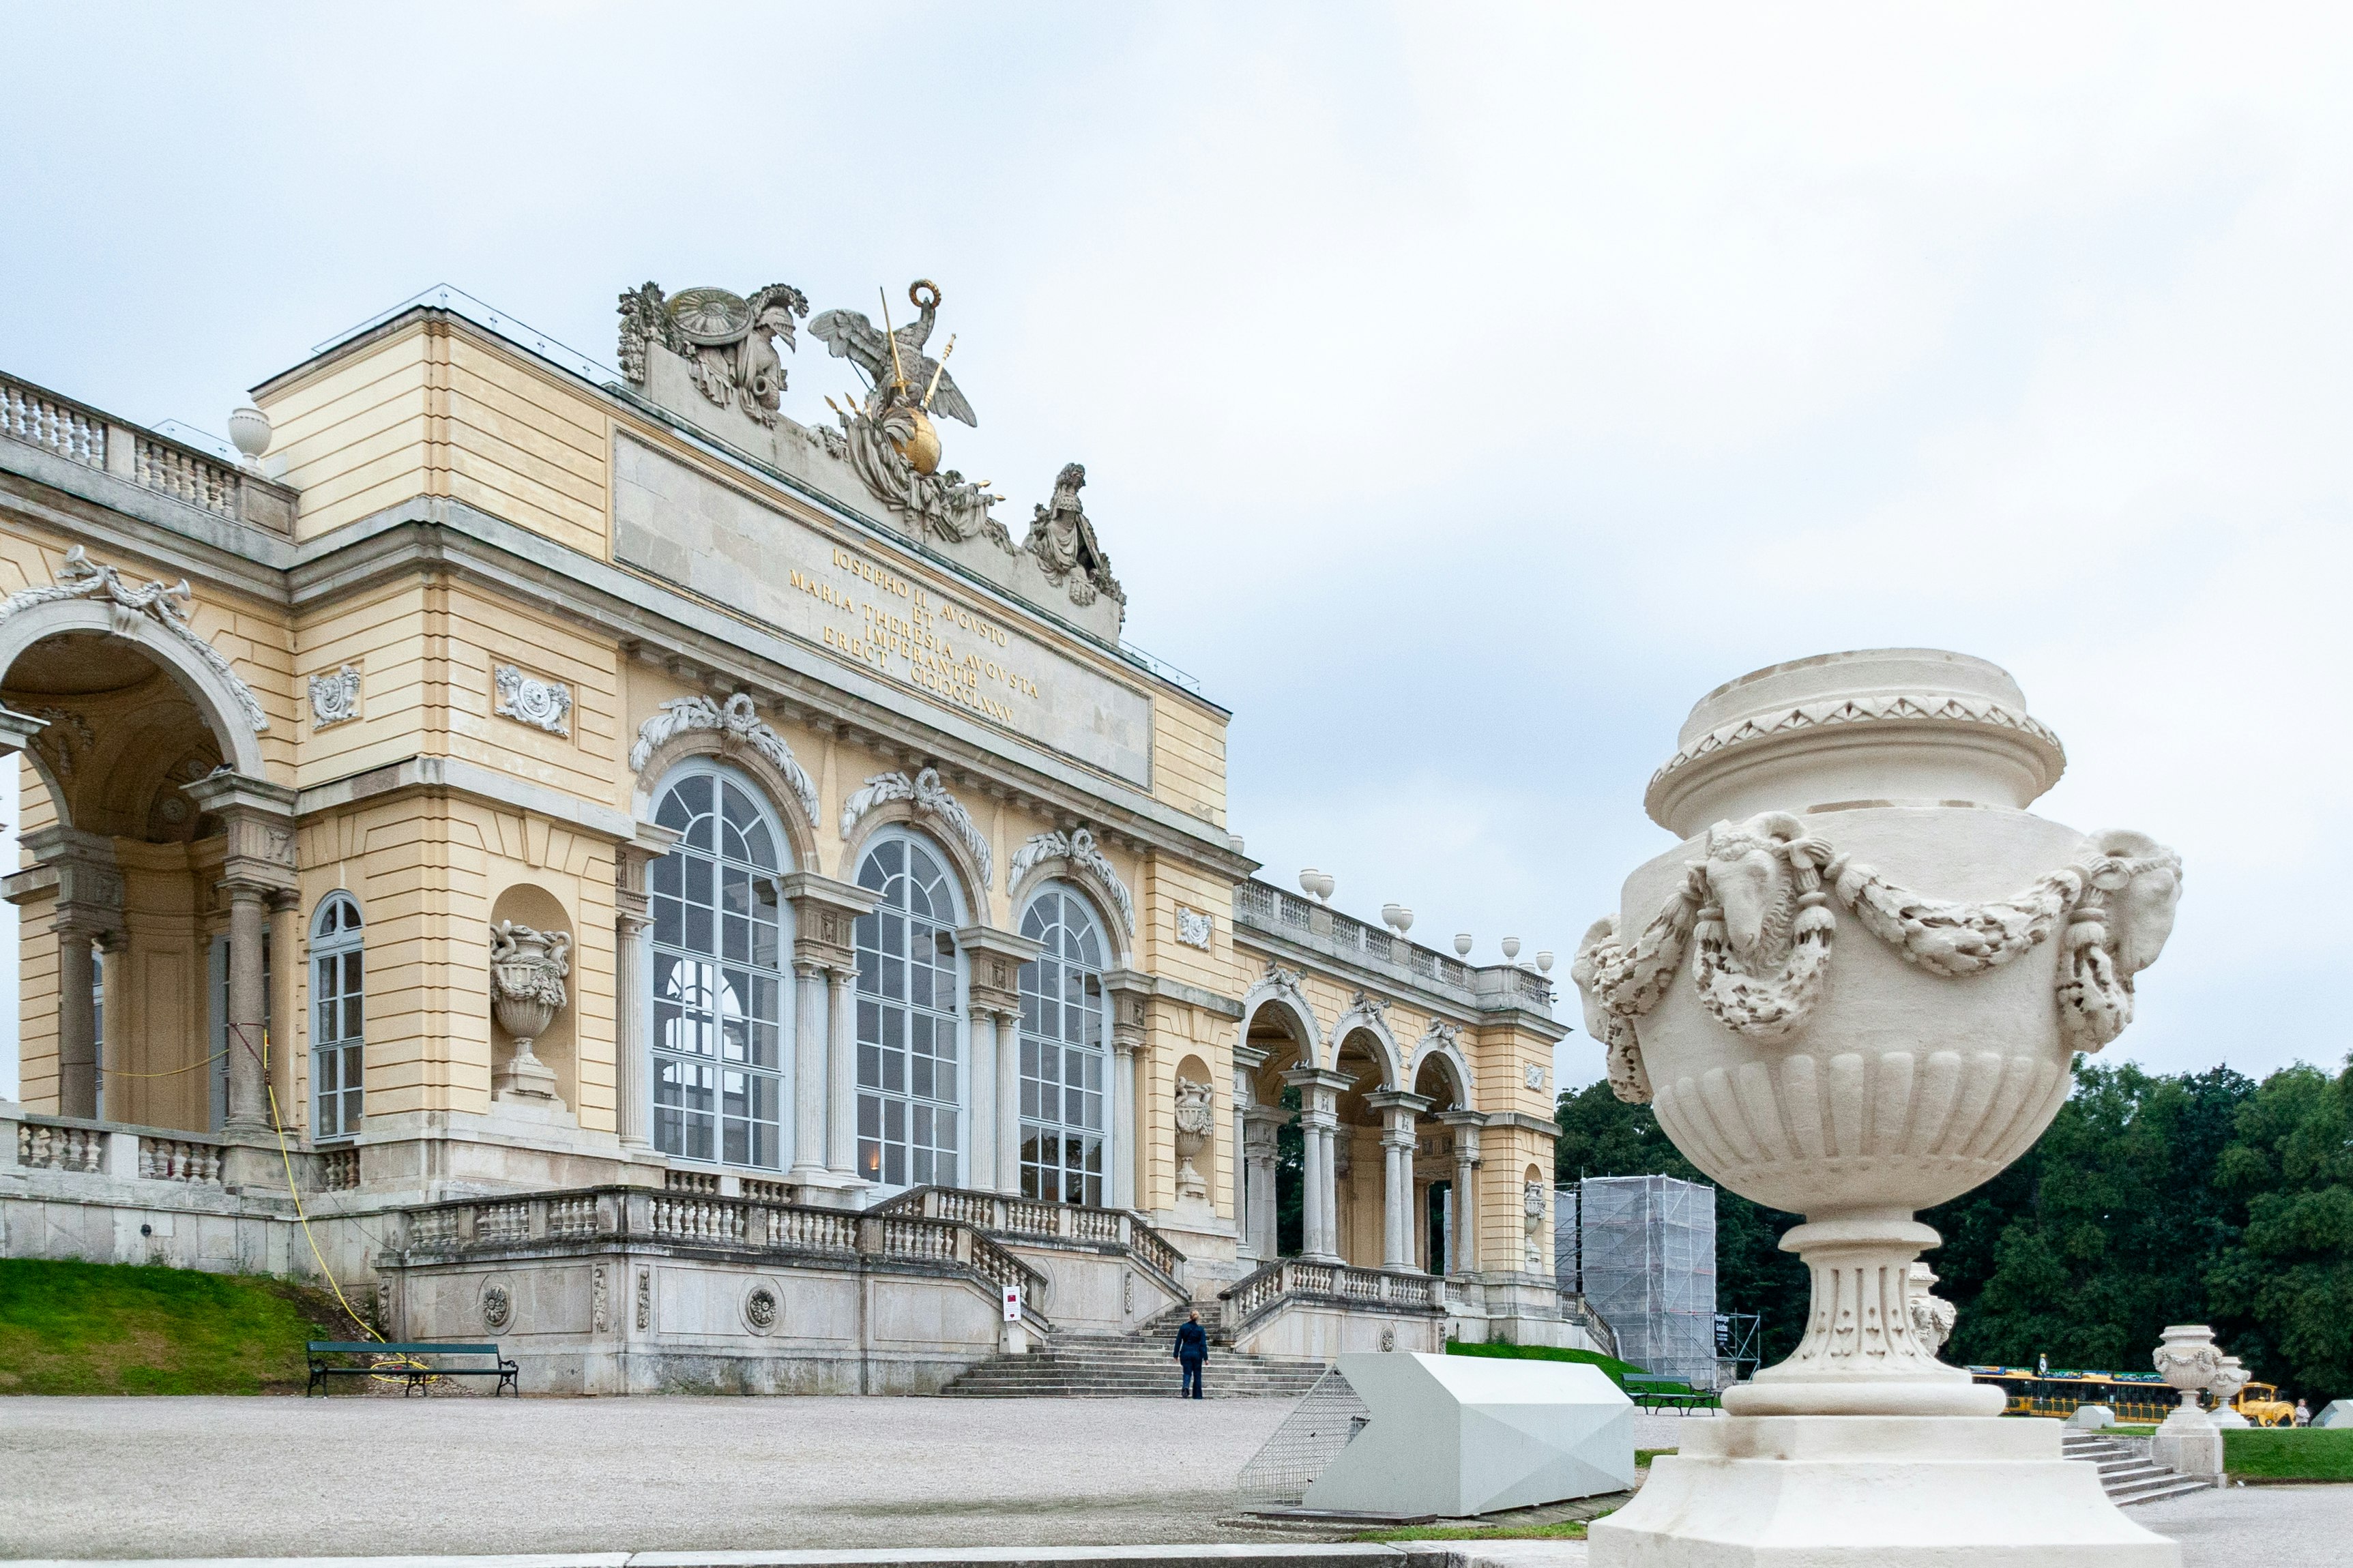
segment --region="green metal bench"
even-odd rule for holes
[[[1621,1378],[1624,1390],[1639,1407],[1672,1409],[1680,1412],[1715,1407],[1718,1402],[1717,1394],[1693,1391],[1680,1380],[1661,1374],[1628,1373]]]
[[[327,1379],[335,1376],[401,1378],[405,1395],[425,1393],[427,1384],[438,1377],[476,1375],[496,1377],[493,1396],[509,1390],[520,1398],[518,1363],[501,1356],[497,1343],[337,1342],[306,1342],[310,1377],[306,1395],[325,1391]],[[490,1358],[490,1366],[429,1367],[417,1364],[417,1358],[427,1356],[481,1356]],[[406,1364],[331,1365],[325,1357],[339,1354],[408,1358]]]

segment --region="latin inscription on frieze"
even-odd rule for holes
[[[870,552],[841,545],[807,524],[625,437],[615,448],[616,557],[697,591],[938,703],[1044,744],[1142,786],[1150,784],[1150,698],[1039,642],[978,605],[911,579]]]

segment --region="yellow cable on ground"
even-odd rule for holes
[[[261,1056],[265,1089],[269,1103],[272,1125],[281,1154],[281,1161],[298,1220],[320,1271],[348,1317],[378,1343],[390,1342],[353,1308],[322,1254],[301,1202],[286,1141],[282,1114],[267,1075],[267,1057]],[[406,1381],[406,1373],[410,1371],[431,1372],[425,1364],[410,1356],[384,1356],[372,1363],[373,1368],[403,1373],[400,1378],[380,1377],[376,1381]],[[230,1026],[241,1044],[246,1044],[243,1026]]]

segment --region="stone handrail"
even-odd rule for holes
[[[16,1123],[5,1155],[19,1167],[96,1175],[121,1180],[168,1182],[195,1187],[219,1188],[226,1145],[221,1139],[182,1131],[21,1112],[9,1118]]]
[[[1618,1356],[1618,1339],[1614,1330],[1581,1293],[1562,1289],[1560,1297],[1562,1317],[1584,1329],[1599,1348],[1614,1358]]]
[[[586,1241],[643,1242],[725,1248],[757,1254],[788,1253],[847,1258],[860,1258],[966,1272],[997,1289],[1018,1287],[1026,1310],[1042,1330],[1049,1278],[998,1244],[969,1220],[897,1210],[851,1211],[683,1191],[603,1187],[495,1198],[456,1200],[403,1210],[404,1257],[463,1254],[476,1250]]]
[[[292,489],[164,436],[115,420],[102,412],[15,377],[0,374],[0,434],[80,466],[103,472],[222,518],[253,524],[290,538],[298,495]]]
[[[868,1212],[885,1215],[913,1214],[969,1225],[993,1237],[1049,1241],[1098,1242],[1120,1246],[1154,1274],[1181,1300],[1187,1295],[1183,1285],[1184,1255],[1150,1224],[1133,1212],[1039,1201],[958,1188],[923,1186],[912,1188],[877,1205]]]
[[[1362,1268],[1349,1265],[1281,1258],[1262,1266],[1219,1295],[1225,1306],[1220,1332],[1237,1338],[1260,1319],[1294,1300],[1316,1300],[1349,1306],[1377,1306],[1392,1310],[1445,1312],[1444,1279],[1414,1271]]]

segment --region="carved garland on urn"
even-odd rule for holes
[[[1588,1029],[1607,1046],[1609,1081],[1619,1099],[1642,1104],[1653,1099],[1635,1022],[1657,1007],[1688,950],[1694,953],[1692,981],[1706,1010],[1726,1027],[1760,1043],[1780,1040],[1802,1029],[1825,993],[1838,923],[1832,899],[1908,963],[1941,977],[1962,978],[2006,964],[2061,931],[2065,950],[2053,995],[2064,1036],[2077,1051],[2098,1051],[2131,1023],[2135,973],[2154,961],[2168,932],[2181,885],[2179,855],[2137,833],[2109,831],[2087,837],[2077,859],[2009,899],[1964,903],[1936,900],[1902,888],[1868,865],[1853,861],[1788,814],[1776,812],[1710,827],[1704,857],[1631,945],[1620,942],[1615,916],[1596,922],[1581,942],[1571,973],[1586,999]]]

